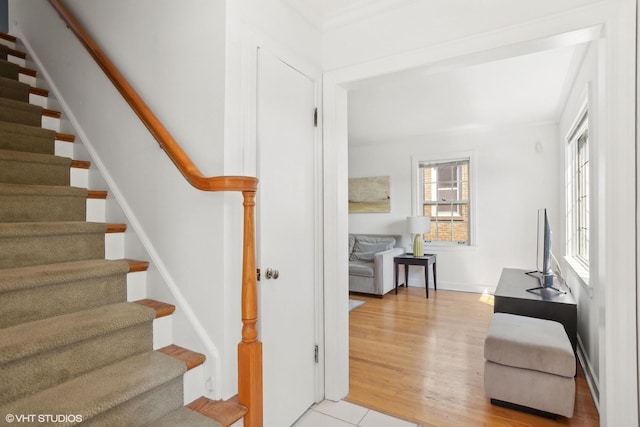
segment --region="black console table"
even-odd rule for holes
[[[520,269],[504,268],[494,295],[494,312],[499,312],[526,316],[556,321],[563,325],[575,352],[577,343],[577,304],[569,291],[563,284],[559,287],[567,293],[560,293],[551,289],[541,289],[531,292],[526,290],[539,286],[539,279],[526,274],[527,270]]]

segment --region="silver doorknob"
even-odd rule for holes
[[[266,279],[271,279],[273,278],[274,280],[278,279],[279,275],[279,271],[276,269],[267,268],[265,275]]]

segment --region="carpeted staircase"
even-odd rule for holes
[[[153,320],[173,307],[154,301],[127,302],[127,275],[146,266],[144,262],[105,259],[105,235],[124,231],[123,225],[86,222],[87,198],[106,197],[104,193],[70,186],[70,170],[75,166],[88,167],[87,163],[55,155],[56,141],[74,139],[42,128],[43,116],[56,116],[42,107],[29,104],[30,96],[46,96],[46,92],[20,81],[34,73],[14,64],[25,55],[0,43],[0,424],[23,420],[23,424],[64,426],[77,424],[107,426],[221,426],[212,419],[216,402],[201,398],[185,408],[183,400],[183,373],[204,361],[204,356],[173,345],[153,351]],[[0,39],[12,39],[4,34]]]

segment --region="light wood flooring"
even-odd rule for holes
[[[562,417],[552,420],[492,405],[484,394],[483,377],[483,351],[484,339],[493,310],[491,297],[482,298],[480,294],[430,290],[427,300],[423,288],[400,288],[398,295],[391,293],[380,299],[356,296],[349,298],[363,300],[365,304],[350,312],[350,392],[345,400],[428,427],[489,426],[533,427],[562,426],[594,427],[599,425],[599,417],[580,368],[576,379],[577,393],[574,415],[571,419]]]

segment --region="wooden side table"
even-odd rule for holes
[[[398,279],[399,273],[398,268],[400,264],[404,264],[405,274],[405,286],[408,287],[408,269],[409,265],[418,265],[424,267],[425,277],[426,298],[429,298],[429,282],[428,278],[429,266],[432,266],[433,272],[434,291],[437,291],[436,270],[436,262],[437,254],[426,254],[423,256],[417,257],[410,254],[404,254],[394,257],[395,277],[395,294],[398,294]]]

